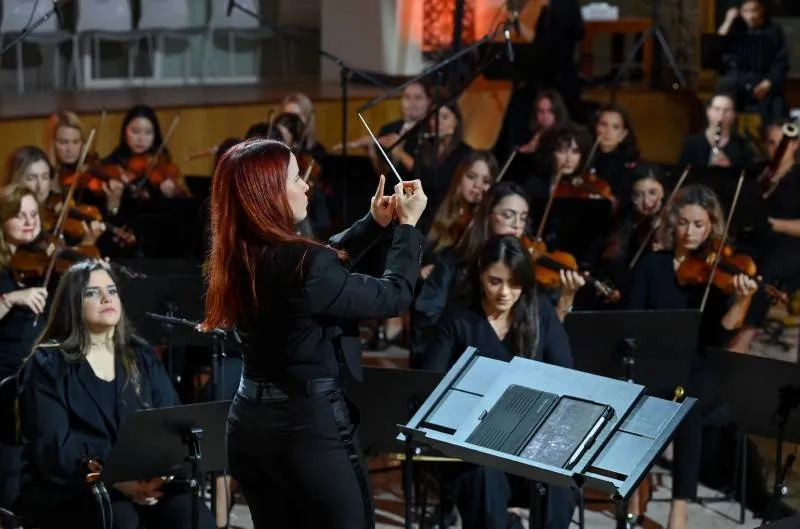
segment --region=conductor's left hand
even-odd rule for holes
[[[394,215],[396,204],[396,198],[394,195],[388,196],[384,196],[385,177],[381,174],[375,194],[371,200],[370,212],[374,220],[383,227],[388,226]]]

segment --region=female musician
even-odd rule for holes
[[[597,115],[594,130],[598,147],[592,160],[587,162],[591,165],[588,169],[607,182],[611,187],[614,196],[622,198],[622,202],[618,206],[624,206],[631,194],[631,170],[640,159],[636,136],[630,119],[627,112],[621,107],[615,104],[610,104],[601,108]]]
[[[696,167],[716,166],[721,167],[746,168],[750,163],[750,157],[745,140],[734,130],[736,115],[734,100],[730,94],[723,92],[718,92],[713,95],[706,107],[707,127],[703,132],[689,136],[684,142],[678,163],[682,168],[690,164]]]
[[[543,90],[535,97],[533,108],[533,117],[530,123],[530,140],[518,149],[522,153],[530,153],[535,152],[538,148],[543,134],[549,129],[554,127],[567,125],[570,121],[570,117],[563,99],[558,92],[551,90]]]
[[[635,271],[627,308],[634,310],[680,310],[700,307],[708,285],[684,284],[680,271],[681,263],[713,240],[719,240],[724,231],[724,218],[718,198],[709,188],[698,185],[690,185],[678,191],[671,204],[661,238],[666,251],[652,252],[641,259]],[[735,293],[731,301],[717,289],[712,287],[705,307],[691,374],[686,389],[686,395],[700,399],[679,429],[674,441],[673,492],[668,529],[685,529],[687,525],[687,503],[696,497],[702,442],[702,419],[720,403],[713,374],[704,365],[703,358],[708,347],[725,344],[729,334],[741,326],[757,284],[744,274],[734,278]],[[675,388],[662,388],[663,392],[671,395]],[[657,388],[650,389],[659,392]]]
[[[758,273],[766,284],[783,283],[789,291],[800,287],[800,200],[800,168],[797,164],[797,154],[800,147],[800,141],[796,138],[788,141],[787,147],[775,173],[774,180],[777,184],[766,196],[766,205],[771,231],[763,242],[757,259]],[[754,297],[743,328],[731,344],[734,351],[746,352],[756,337],[758,330],[762,327],[770,306],[770,300],[761,289]],[[777,148],[783,137],[783,121],[767,126],[766,135],[768,151],[771,159],[775,157]]]
[[[561,181],[567,182],[582,177],[585,162],[591,147],[591,139],[584,127],[569,123],[563,126],[551,127],[543,136],[537,153],[539,158],[538,173],[529,177],[525,183],[525,188],[529,197],[537,199],[547,199],[550,195],[553,186]]]
[[[282,102],[282,112],[296,115],[300,118],[303,124],[302,132],[303,130],[302,138],[298,136],[298,141],[302,144],[298,145],[299,152],[304,152],[310,154],[319,164],[323,161],[327,154],[326,150],[323,145],[319,142],[317,137],[315,112],[313,103],[307,95],[296,92],[285,96]]]
[[[34,146],[25,146],[17,149],[10,155],[7,165],[7,184],[21,184],[35,193],[37,200],[45,213],[45,230],[55,227],[46,225],[55,222],[63,204],[63,197],[59,194],[54,192],[51,187],[54,182],[52,171],[47,155],[40,149]],[[103,221],[83,222],[85,234],[81,240],[68,240],[69,244],[95,245],[106,229]]]
[[[426,350],[435,330],[437,322],[453,294],[453,286],[460,282],[489,238],[494,235],[511,235],[520,238],[525,234],[529,211],[529,205],[523,190],[516,184],[509,182],[501,182],[489,190],[473,216],[472,225],[454,247],[442,249],[433,268],[414,301],[412,351],[412,360],[415,364],[421,353]],[[585,283],[585,279],[575,272],[562,272],[562,286],[556,307],[562,321],[571,310],[575,294]]]
[[[601,262],[607,276],[611,277],[610,282],[623,291],[623,298],[630,281],[629,265],[650,231],[666,199],[666,184],[654,166],[647,164],[639,164],[631,172],[633,184],[629,205],[620,210],[602,253]],[[654,236],[644,248],[643,255],[660,249],[658,242]]]
[[[532,259],[516,236],[494,236],[487,241],[469,275],[459,287],[457,303],[448,307],[438,323],[435,336],[422,359],[422,369],[444,372],[451,367],[467,347],[477,347],[482,356],[508,361],[515,356],[539,359],[547,363],[572,368],[573,361],[566,333],[550,301],[537,292]],[[457,471],[453,493],[465,529],[506,529],[510,527],[508,509],[511,491],[505,472],[463,464]],[[549,487],[546,528],[551,529],[568,529],[576,502],[571,490],[558,487]]]
[[[426,239],[426,250],[420,275],[423,280],[429,275],[440,252],[456,244],[468,227],[475,211],[494,181],[498,172],[498,163],[489,151],[474,151],[467,156],[458,167],[443,201],[436,213]]]
[[[427,201],[419,181],[397,185],[393,197],[383,197],[384,180],[381,176],[369,215],[332,240],[338,251],[295,234],[292,226],[306,216],[308,186],[303,182],[294,156],[286,145],[266,140],[250,140],[233,147],[221,160],[212,183],[212,244],[208,276],[205,329],[236,326],[243,334],[244,374],[229,416],[228,444],[231,473],[244,491],[256,527],[365,528],[374,526],[373,507],[340,380],[344,378],[360,378],[360,350],[357,332],[347,320],[398,315],[409,306],[419,267],[423,236],[414,228]],[[340,262],[347,255],[353,261],[386,230],[394,216],[398,218],[384,276],[379,279],[352,273]]]
[[[146,343],[134,336],[126,319],[111,267],[100,261],[85,261],[72,266],[61,278],[45,328],[33,352],[26,361],[21,374],[20,419],[24,441],[23,466],[26,476],[19,502],[24,512],[42,529],[98,525],[102,519],[98,502],[87,485],[87,459],[106,460],[127,415],[138,410],[180,405],[164,367]],[[151,480],[121,482],[109,487],[110,511],[104,516],[113,517],[114,527],[191,528],[191,495],[184,487],[165,483],[163,478],[155,476]],[[203,503],[199,517],[201,529],[215,528],[211,514]]]
[[[119,167],[126,169],[133,158],[142,155],[154,155],[162,146],[164,141],[160,123],[154,110],[147,105],[136,105],[127,112],[123,118],[118,146],[101,162],[105,166]],[[148,184],[148,191],[153,192],[159,191],[166,198],[176,197],[180,190],[174,179],[166,178],[159,184],[157,188]],[[165,146],[162,151],[162,155],[169,159],[169,149]],[[130,176],[123,176],[130,180]]]

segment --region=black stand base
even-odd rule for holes
[[[202,496],[202,478],[199,467],[202,456],[200,441],[203,435],[203,429],[199,427],[191,427],[184,435],[184,441],[187,446],[188,451],[188,455],[186,459],[191,465],[191,474],[189,484],[192,496],[191,507],[191,529],[199,529],[199,515]]]

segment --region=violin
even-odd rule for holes
[[[71,200],[64,223],[63,233],[73,239],[83,239],[86,235],[85,223],[96,221],[103,222],[108,230],[113,234],[122,247],[136,244],[136,235],[128,229],[116,226],[105,221],[99,209],[95,206],[84,204],[77,204]],[[63,197],[57,194],[51,194],[46,201],[42,219],[43,228],[48,231],[54,229],[59,214],[64,206]]]
[[[304,152],[296,154],[296,157],[300,173],[302,176],[304,181],[311,187],[317,182],[321,172],[321,168],[320,166],[309,153]]]
[[[545,288],[552,289],[559,287],[561,283],[560,271],[565,270],[580,272],[587,282],[596,288],[597,292],[611,302],[618,302],[622,296],[618,290],[594,277],[586,271],[581,271],[574,256],[566,252],[560,251],[548,252],[544,243],[541,239],[531,239],[523,236],[522,243],[534,259],[534,271],[537,282]]]
[[[744,275],[756,282],[770,297],[775,302],[780,301],[788,303],[788,295],[771,285],[764,284],[762,278],[757,276],[757,267],[754,260],[747,254],[736,254],[730,246],[724,245],[722,239],[711,239],[698,249],[686,256],[678,266],[677,273],[679,283],[685,285],[707,285],[711,279],[711,284],[719,289],[724,293],[730,295],[734,290],[734,278],[738,275]]]
[[[565,179],[560,179],[555,188],[554,192],[555,198],[571,198],[584,199],[603,198],[616,203],[616,198],[613,194],[610,185],[604,180],[598,177],[593,172],[586,172],[579,176]]]
[[[81,245],[73,247],[69,247],[51,235],[46,235],[39,240],[17,248],[9,262],[8,267],[15,281],[20,284],[32,279],[44,278],[47,274],[52,257],[55,256],[55,263],[52,270],[61,275],[75,263],[79,261],[102,258],[99,250],[93,245]]]

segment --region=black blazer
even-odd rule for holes
[[[483,311],[480,307],[470,307],[455,305],[448,308],[438,322],[435,336],[423,357],[421,363],[423,369],[442,372],[448,370],[458,359],[467,347],[477,347],[481,356],[508,361],[514,356],[506,340],[501,341],[492,327]],[[553,304],[544,295],[539,295],[537,307],[539,340],[537,348],[532,357],[546,363],[568,368],[573,368],[573,360],[567,334],[556,313]]]
[[[362,371],[360,339],[357,320],[369,318],[382,319],[398,315],[410,305],[422,254],[423,236],[416,228],[406,225],[394,226],[392,244],[387,253],[385,271],[380,279],[350,272],[345,263],[340,262],[336,254],[328,248],[303,244],[272,246],[266,248],[256,274],[256,292],[260,301],[252,322],[243,324],[244,375],[253,380],[277,382],[282,381],[301,382],[324,377],[339,377],[360,380]],[[349,229],[329,240],[332,246],[347,251],[351,264],[386,233],[368,214]]]
[[[180,404],[175,391],[161,362],[145,344],[137,341],[136,347],[140,377],[138,395],[132,383],[126,384],[121,359],[116,362],[116,404],[113,408],[102,401],[106,394],[100,392],[97,382],[88,362],[70,363],[65,360],[62,349],[57,347],[39,347],[24,365],[20,373],[20,418],[23,441],[23,482],[20,501],[24,509],[58,504],[78,495],[87,493],[84,465],[87,458],[106,458],[116,441],[120,426],[127,415],[137,410],[173,406]]]

